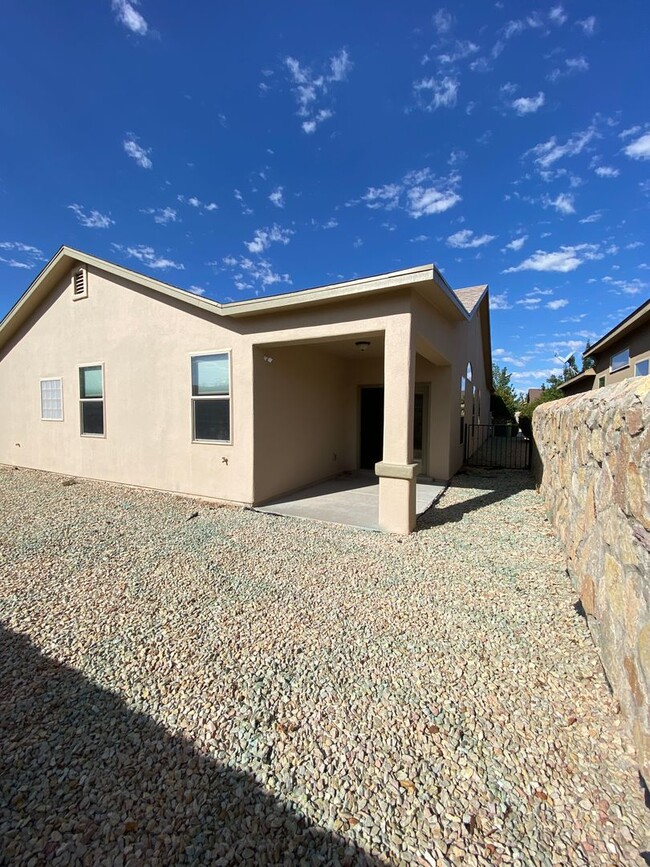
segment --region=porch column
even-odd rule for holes
[[[375,465],[375,471],[379,479],[379,529],[385,532],[407,534],[414,530],[416,519],[416,479],[418,464],[413,462],[413,438],[415,363],[415,341],[412,333],[411,314],[404,314],[391,320],[385,334],[384,373],[384,411],[383,460]]]

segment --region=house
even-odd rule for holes
[[[487,285],[453,291],[435,266],[429,265],[283,295],[220,304],[76,250],[62,247],[0,324],[0,462],[255,506],[347,470],[369,469],[379,477],[379,527],[387,532],[411,532],[415,523],[415,486],[418,473],[447,481],[462,464],[464,423],[487,419],[491,384],[490,324]]]
[[[650,298],[592,345],[584,356],[593,360],[593,367],[586,370],[559,386],[565,396],[576,394],[619,382],[630,377],[646,375],[650,374]]]

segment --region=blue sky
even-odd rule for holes
[[[650,62],[650,4],[645,0],[567,0],[561,3],[485,2],[433,3],[343,2],[207,3],[202,0],[33,0],[4,0],[0,50],[0,315],[4,315],[55,251],[64,243],[220,301],[288,291],[434,262],[455,288],[487,282],[491,287],[494,360],[509,367],[518,390],[539,385],[571,350],[581,351],[650,295]]]

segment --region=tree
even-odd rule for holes
[[[508,373],[506,366],[501,367],[493,363],[492,368],[492,372],[494,392],[502,401],[510,416],[514,416],[515,411],[519,409],[521,401],[517,395],[511,383],[512,374]]]

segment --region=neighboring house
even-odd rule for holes
[[[566,396],[600,388],[632,377],[650,374],[650,298],[627,317],[592,345],[584,357],[593,359],[595,365],[558,387]]]
[[[284,295],[221,304],[63,246],[0,324],[0,463],[257,505],[347,470],[370,469],[379,477],[379,527],[389,532],[409,532],[415,525],[415,480],[418,472],[447,481],[463,463],[463,421],[487,421],[492,372],[487,285],[453,291],[433,264]]]

